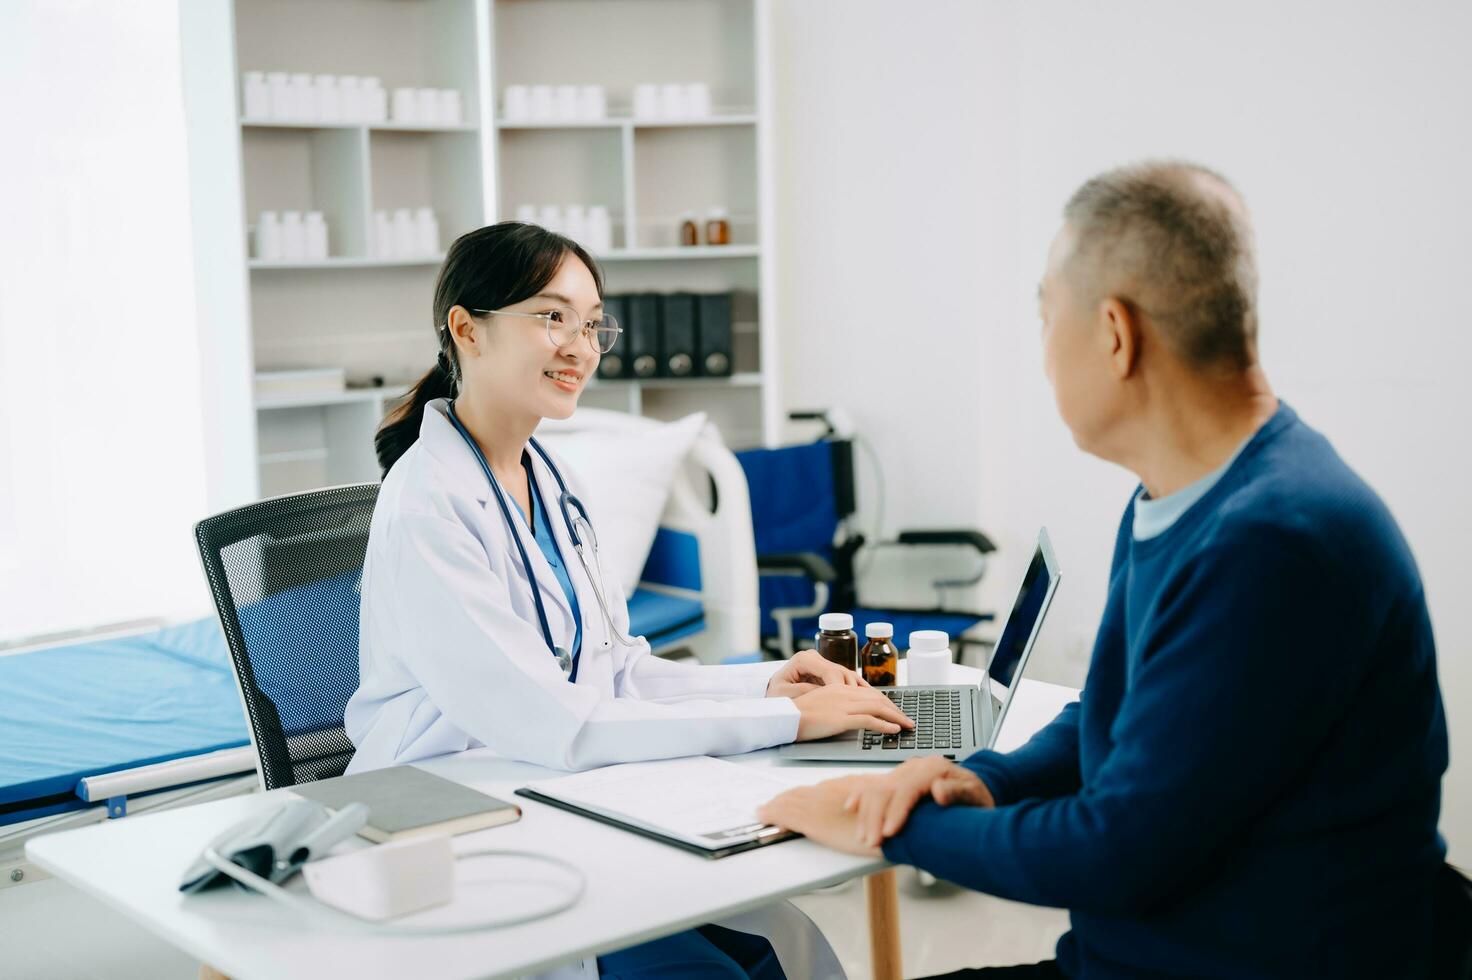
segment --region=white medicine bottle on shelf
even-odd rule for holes
[[[305,257],[310,260],[325,260],[328,256],[328,230],[323,213],[319,211],[310,211],[305,214]]]
[[[652,120],[660,117],[660,86],[652,83],[640,83],[634,86],[631,112],[634,118],[638,120]]]
[[[405,125],[419,124],[417,89],[402,87],[393,89],[392,96],[392,118],[395,123]]]
[[[336,76],[327,74],[317,74],[314,83],[318,121],[328,124],[334,124],[342,121],[342,110],[341,99]]]
[[[416,240],[413,212],[408,208],[398,208],[393,211],[392,227],[393,231],[393,248],[395,257],[403,258],[413,256],[417,253]]]
[[[555,114],[555,94],[551,85],[540,84],[529,87],[530,121],[543,122],[552,120]]]
[[[361,80],[363,105],[363,121],[369,123],[382,123],[387,121],[388,115],[388,99],[386,90],[382,86],[382,80],[377,77],[366,77]]]
[[[665,83],[659,87],[659,114],[663,119],[680,120],[687,118],[690,114],[686,99],[686,87],[678,83]]]
[[[339,76],[338,84],[341,121],[348,123],[360,123],[365,121],[364,96],[361,80],[358,76]]]
[[[503,116],[505,120],[513,122],[525,121],[530,118],[532,114],[530,90],[527,85],[510,85],[505,88],[503,107]]]
[[[585,121],[595,121],[604,119],[607,114],[606,98],[605,89],[600,85],[586,85],[579,88],[578,105],[578,118]]]
[[[435,126],[440,123],[439,114],[439,90],[432,88],[420,88],[415,90],[416,110],[419,123],[425,126]]]
[[[278,261],[282,259],[282,234],[278,214],[274,211],[262,211],[258,219],[255,235],[255,254],[258,259],[269,261]]]
[[[266,117],[276,121],[287,121],[294,118],[292,92],[290,85],[290,78],[285,72],[272,72],[265,75],[269,96],[269,110]]]
[[[429,207],[419,207],[415,213],[415,224],[416,254],[423,256],[430,256],[439,253],[439,227],[433,209]]]
[[[460,126],[463,121],[463,109],[461,93],[454,89],[438,90],[438,124],[445,126]]]
[[[561,208],[557,205],[542,205],[538,211],[537,224],[549,231],[561,234],[562,228],[562,215]]]
[[[373,213],[372,233],[371,237],[373,256],[382,259],[391,259],[397,257],[394,248],[394,231],[391,217],[386,210],[378,210]]]
[[[580,104],[580,93],[578,85],[565,84],[554,87],[554,118],[559,121],[572,121],[578,119]]]
[[[583,245],[596,254],[606,254],[612,250],[612,231],[611,218],[608,208],[603,205],[592,205],[587,212],[587,237]]]
[[[315,92],[311,74],[295,73],[290,76],[289,86],[292,109],[291,120],[302,122],[317,122],[317,109]]]
[[[282,258],[288,261],[300,261],[306,258],[306,243],[305,230],[300,211],[291,210],[282,213],[281,224]]]
[[[684,98],[686,114],[691,118],[704,118],[710,116],[712,108],[711,92],[709,84],[704,82],[695,82],[684,85]]]
[[[271,93],[264,72],[253,71],[244,73],[243,92],[243,115],[248,120],[265,120],[271,117]]]
[[[587,213],[587,209],[582,204],[571,204],[564,210],[562,233],[568,238],[580,244],[585,244],[588,238],[589,225]]]

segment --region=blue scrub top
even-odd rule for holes
[[[522,464],[528,477],[533,518],[529,523],[536,541],[558,580],[566,596],[576,624],[575,642],[572,650],[573,662],[577,664],[582,638],[582,624],[580,606],[566,566],[549,524],[545,506],[541,506],[541,497],[529,455],[523,453]],[[570,678],[577,676],[575,666]],[[517,511],[521,512],[517,503]]]

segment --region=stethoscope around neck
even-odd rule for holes
[[[623,646],[632,647],[638,644],[615,625],[602,585],[603,578],[597,548],[597,538],[583,503],[569,491],[558,469],[541,445],[533,437],[528,443],[541,458],[556,481],[559,490],[558,505],[575,551],[582,565],[599,606],[608,637]],[[488,481],[512,539],[516,544],[530,587],[544,640],[563,671],[572,681],[576,681],[580,651],[575,655],[555,643],[541,593],[527,550],[517,529],[503,491],[495,477],[481,448],[460,420],[451,401],[448,405],[448,418],[475,457]]]

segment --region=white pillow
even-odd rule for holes
[[[667,424],[621,413],[605,413],[583,408],[572,419],[570,425],[543,424],[536,438],[564,462],[570,487],[584,501],[594,525],[603,572],[621,582],[625,595],[632,595],[645,564],[676,477],[690,449],[706,425],[705,413],[696,413]]]

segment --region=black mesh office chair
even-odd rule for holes
[[[358,682],[359,584],[378,484],[364,484],[325,489],[265,500],[210,517],[196,524],[196,541],[228,646],[266,790],[343,774],[354,750],[343,729],[344,709]]]

